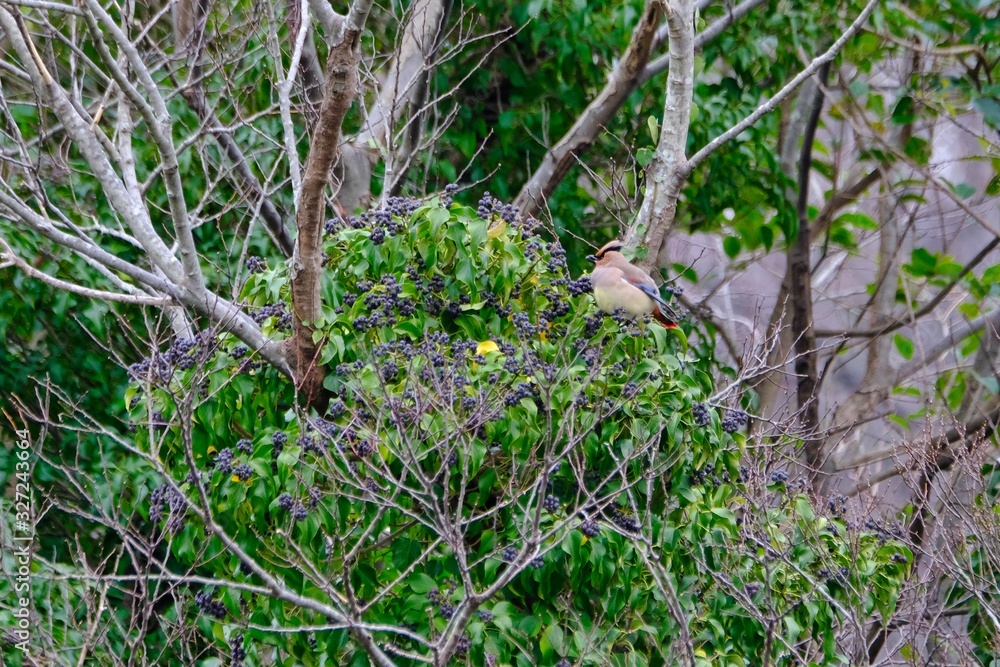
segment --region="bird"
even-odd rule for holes
[[[661,298],[657,285],[649,275],[629,262],[620,252],[624,246],[620,241],[615,240],[606,244],[593,255],[589,255],[587,259],[595,263],[595,267],[591,274],[591,281],[594,297],[599,309],[612,314],[616,308],[623,308],[633,317],[650,315],[666,328],[675,328],[679,319],[678,314]]]

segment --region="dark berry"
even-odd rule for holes
[[[263,258],[256,256],[249,256],[245,263],[248,272],[253,274],[260,273],[268,269],[267,264]]]
[[[711,422],[711,417],[707,408],[704,403],[697,403],[692,407],[692,412],[697,426],[702,427],[709,425]]]

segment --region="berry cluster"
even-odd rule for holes
[[[533,384],[525,382],[521,382],[516,386],[514,390],[506,395],[504,399],[504,404],[508,407],[516,406],[523,398],[531,399],[535,397],[538,391],[537,386]]]
[[[231,667],[239,667],[246,658],[246,652],[243,646],[244,642],[244,636],[241,632],[233,636],[230,641],[229,644],[231,651]]]
[[[261,325],[268,319],[272,317],[277,318],[274,327],[276,330],[285,331],[291,329],[292,323],[292,314],[288,310],[284,302],[277,303],[263,306],[250,314],[251,319],[259,325]]]
[[[458,191],[458,185],[451,183],[446,186],[444,192],[445,194],[441,198],[441,203],[445,208],[449,208],[453,202],[454,196]]]
[[[509,305],[505,305],[500,302],[500,298],[495,294],[491,292],[485,292],[480,295],[483,300],[485,307],[493,309],[494,311],[499,317],[504,318],[508,317],[512,311],[512,307]]]
[[[704,403],[696,403],[692,409],[692,414],[694,418],[696,426],[703,427],[708,426],[711,422],[711,417],[707,407]]]
[[[570,280],[567,284],[567,291],[572,296],[580,296],[585,294],[592,293],[593,289],[590,277],[589,275],[585,275],[575,280]]]
[[[341,220],[336,218],[332,218],[325,221],[323,227],[325,234],[329,235],[333,235],[337,233],[343,226]]]
[[[519,208],[511,204],[504,204],[499,200],[493,197],[489,192],[485,192],[483,196],[477,203],[477,213],[480,218],[489,220],[494,214],[509,224],[513,224],[518,220],[519,212]]]
[[[203,613],[207,614],[218,620],[223,620],[227,614],[227,608],[222,602],[214,599],[214,595],[202,590],[196,594],[195,599],[197,606],[201,609]]]
[[[706,464],[703,468],[695,470],[691,473],[690,480],[690,484],[693,486],[697,486],[705,484],[708,480],[712,480],[714,484],[720,481],[718,477],[714,476],[714,465],[710,464]]]
[[[402,232],[404,227],[399,218],[409,218],[420,205],[418,200],[411,198],[394,196],[387,199],[381,207],[348,218],[347,225],[352,229],[370,229],[369,240],[375,245],[381,245],[386,239]],[[343,227],[338,219],[329,219],[324,224],[324,232],[330,236],[336,233]]]
[[[507,563],[511,563],[515,561],[519,555],[519,551],[516,547],[512,546],[507,546],[504,550],[502,554],[502,560]]]
[[[280,456],[287,441],[287,435],[282,431],[276,431],[271,435],[272,443],[272,459],[276,459]]]
[[[277,500],[279,508],[290,513],[292,517],[295,521],[300,521],[305,520],[308,516],[308,511],[303,503],[294,499],[288,492],[280,494]]]
[[[248,272],[252,274],[262,273],[268,269],[266,260],[258,256],[250,255],[245,262],[245,266]]]
[[[322,456],[326,451],[324,442],[307,433],[303,433],[297,439],[296,444],[301,448],[303,453],[315,453]]]
[[[872,518],[868,518],[864,524],[865,529],[876,533],[878,539],[883,542],[893,539],[902,539],[904,536],[903,524],[898,520],[890,522],[886,522],[880,519]]]
[[[439,613],[444,619],[449,620],[453,617],[456,610],[455,606],[448,601],[455,592],[458,586],[457,582],[453,579],[447,580],[448,587],[446,591],[442,591],[436,588],[429,591],[426,595],[429,602],[434,606],[439,607]]]
[[[154,524],[158,524],[162,519],[164,508],[168,509],[167,531],[171,533],[177,533],[183,528],[186,511],[186,504],[184,498],[170,486],[164,485],[153,490],[150,496],[150,505],[149,518]]]
[[[634,533],[639,533],[641,529],[641,524],[636,518],[628,514],[624,513],[621,509],[614,507],[611,511],[611,518],[612,522],[625,532]]]
[[[515,313],[513,316],[512,321],[519,334],[524,337],[529,337],[533,336],[537,333],[538,329],[531,321],[529,317],[526,313]]]
[[[193,339],[177,337],[165,352],[153,354],[128,367],[128,373],[132,380],[139,382],[148,382],[164,384],[172,379],[175,369],[187,370],[210,359],[217,349],[218,345],[214,335],[208,331],[201,331]]]
[[[560,499],[556,496],[552,495],[548,495],[543,501],[542,505],[545,510],[551,513],[557,511],[561,504]]]
[[[600,527],[597,521],[593,520],[584,520],[580,526],[581,531],[586,537],[591,538],[597,537],[600,531]]]
[[[835,517],[841,518],[845,515],[848,498],[841,494],[837,494],[829,498],[828,504],[828,508],[831,514]]]
[[[217,455],[215,462],[215,466],[218,471],[224,475],[228,475],[232,472],[233,466],[234,453],[232,449],[228,448],[224,448]]]
[[[722,422],[722,427],[723,431],[730,434],[734,433],[749,422],[748,414],[740,410],[735,410],[733,411],[728,411]]]
[[[558,240],[549,243],[548,248],[550,258],[547,267],[550,272],[555,273],[564,272],[567,270],[566,257],[566,251],[561,245]]]

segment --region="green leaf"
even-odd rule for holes
[[[904,146],[904,153],[919,165],[926,165],[930,159],[931,151],[930,145],[928,141],[920,137],[915,136],[911,136],[906,142]]]
[[[1000,101],[992,97],[981,97],[973,101],[973,107],[983,115],[984,121],[994,129],[1000,131]]]
[[[902,125],[910,123],[914,121],[916,117],[914,107],[914,102],[912,98],[907,95],[899,99],[892,112],[892,122],[898,125]]]
[[[953,186],[953,190],[957,196],[963,199],[968,199],[976,194],[976,189],[965,183],[960,183]]]
[[[647,128],[651,137],[653,144],[657,144],[659,136],[659,125],[657,120],[655,116],[650,115],[647,119]]]
[[[911,256],[911,262],[906,267],[913,275],[922,277],[935,275],[938,260],[936,256],[923,247],[918,247],[913,250]]]
[[[546,629],[543,635],[542,641],[546,642],[556,654],[560,656],[564,655],[566,651],[563,631],[556,625],[549,625]],[[542,648],[544,655],[546,649]],[[540,642],[540,646],[545,645]]]
[[[711,509],[711,513],[728,521],[735,523],[736,519],[735,513],[731,510],[724,508],[716,507]]]
[[[774,238],[774,230],[768,225],[763,225],[760,229],[761,242],[768,252],[772,249]]]
[[[656,153],[652,149],[645,147],[636,150],[636,161],[639,166],[643,168],[647,167],[652,161]]]
[[[728,236],[723,240],[723,248],[728,257],[735,258],[740,252],[742,244],[738,237]]]
[[[899,334],[895,334],[893,339],[895,346],[904,359],[908,360],[912,358],[914,353],[914,346],[911,340]]]
[[[411,576],[407,581],[410,589],[419,594],[425,594],[438,587],[435,580],[423,573],[418,573]]]
[[[864,213],[856,212],[845,213],[839,216],[834,220],[834,224],[849,224],[853,226],[865,229],[874,230],[878,229],[878,223],[872,218]]]

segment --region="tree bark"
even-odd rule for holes
[[[522,188],[514,202],[526,216],[543,207],[546,201],[581,154],[589,148],[604,129],[605,125],[640,83],[642,74],[650,55],[664,7],[663,0],[650,0],[632,35],[631,41],[622,58],[609,77],[607,85],[580,116],[569,131],[547,153],[542,162]]]
[[[416,107],[433,65],[428,62],[437,49],[450,4],[449,0],[417,0],[408,11],[409,16],[388,73],[379,84],[378,94],[368,110],[367,120],[361,131],[342,147],[340,158],[334,168],[342,186],[336,200],[343,214],[353,213],[356,209],[367,207],[371,196],[371,179],[374,166],[384,151],[389,157],[386,166],[387,193],[392,188],[391,172],[407,161],[401,151],[393,145],[395,129],[406,111],[410,111],[409,123],[421,123],[423,116]]]
[[[657,149],[646,173],[646,192],[637,218],[626,236],[626,244],[633,245],[640,243],[648,249],[647,255],[638,261],[638,265],[647,272],[655,266],[659,251],[669,230],[673,225],[679,195],[687,174],[686,146],[694,88],[694,9],[692,0],[677,0],[670,4],[667,14],[670,63],[663,119]]]
[[[303,178],[301,196],[296,218],[298,232],[292,266],[291,283],[293,310],[293,335],[290,346],[296,386],[302,401],[322,411],[324,371],[318,364],[321,345],[312,339],[316,324],[322,317],[321,289],[322,236],[327,188],[332,167],[338,155],[342,123],[357,93],[360,26],[345,24],[341,41],[331,48],[328,59],[326,88]]]
[[[819,419],[818,400],[816,395],[817,385],[817,359],[812,307],[812,291],[810,257],[811,237],[808,209],[808,198],[812,159],[812,147],[824,100],[824,93],[821,85],[817,85],[812,101],[809,117],[804,128],[803,141],[798,168],[798,196],[797,200],[798,232],[794,242],[789,249],[789,282],[793,313],[792,322],[792,334],[795,340],[795,368],[797,380],[797,403],[804,432],[804,448],[807,467],[811,470],[810,477],[814,475],[820,464],[822,440],[818,437]],[[819,81],[824,82],[829,72],[829,63],[825,63],[817,75]]]

